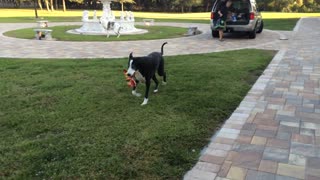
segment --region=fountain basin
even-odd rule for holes
[[[90,20],[83,22],[83,26],[77,29],[68,30],[67,33],[75,34],[92,35],[117,35],[116,31],[115,31],[112,29],[108,30],[103,27],[99,20]],[[114,24],[115,24],[119,23],[121,27],[119,31],[120,34],[123,35],[130,35],[143,34],[148,33],[148,30],[136,28],[131,25],[134,22],[129,22],[125,21],[123,22],[119,22],[115,21]],[[126,27],[130,27],[131,28],[126,28]]]

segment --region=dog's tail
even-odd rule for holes
[[[167,42],[166,42],[162,44],[161,49],[161,55],[163,55],[163,48],[165,44],[166,46]]]

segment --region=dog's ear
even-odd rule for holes
[[[133,52],[131,52],[129,56],[129,59],[132,59],[133,57],[132,53],[133,55]]]

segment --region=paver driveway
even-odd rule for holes
[[[40,58],[106,58],[127,57],[130,52],[134,52],[134,54],[138,56],[147,54],[153,51],[159,51],[161,45],[165,40],[169,43],[166,47],[165,51],[165,55],[189,54],[202,53],[248,48],[259,48],[278,49],[282,46],[286,46],[287,42],[279,40],[279,32],[277,32],[266,30],[261,34],[257,35],[256,39],[252,40],[245,37],[235,38],[230,38],[226,41],[222,43],[212,39],[210,32],[209,24],[167,23],[159,23],[156,25],[165,25],[185,27],[196,26],[204,33],[196,36],[171,39],[140,41],[114,42],[75,42],[49,41],[29,40],[12,38],[3,36],[2,33],[11,30],[37,26],[33,23],[21,24],[14,23],[8,24],[0,23],[0,40],[1,44],[0,53],[0,57],[9,57]],[[61,25],[66,24],[70,25],[80,23],[51,23],[48,25]],[[280,32],[284,34],[289,32]]]
[[[236,110],[226,122],[219,132],[217,132],[201,155],[197,164],[186,174],[185,179],[219,180],[224,179],[273,180],[320,179],[320,65],[320,18],[304,18],[300,22],[289,42],[288,46],[282,48],[262,75],[255,84]]]

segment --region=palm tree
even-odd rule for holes
[[[38,5],[41,11],[42,9],[43,11],[42,4],[41,0],[38,0]]]
[[[53,0],[50,0],[51,11],[54,11],[54,7]]]

